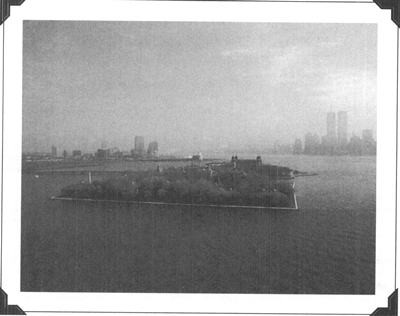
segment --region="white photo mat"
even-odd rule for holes
[[[374,2],[347,3],[338,1],[325,3],[299,2],[160,2],[109,0],[102,1],[26,0],[22,5],[11,7],[11,14],[4,24],[4,112],[3,140],[2,253],[2,278],[1,286],[8,295],[9,303],[17,305],[27,312],[75,312],[218,313],[319,314],[370,314],[378,307],[387,307],[388,296],[395,290],[396,177],[396,141],[397,39],[397,27],[390,18],[390,10],[381,10]],[[23,20],[75,20],[98,21],[220,21],[232,22],[341,23],[378,23],[378,90],[377,167],[376,280],[375,295],[299,295],[235,294],[178,294],[108,293],[49,293],[20,291],[21,221],[21,170],[22,108],[22,38]]]

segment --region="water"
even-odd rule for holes
[[[62,187],[88,179],[83,175],[22,175],[22,254],[21,291],[102,292],[207,293],[346,294],[375,294],[375,281],[376,157],[349,157],[263,156],[263,161],[287,166],[302,171],[318,172],[318,176],[297,178],[296,183],[299,211],[246,210],[203,207],[185,207],[98,202],[55,201],[48,198],[58,194]],[[108,170],[119,170],[155,168],[155,163],[131,163],[102,167]]]

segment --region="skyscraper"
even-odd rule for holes
[[[343,147],[347,145],[347,112],[345,111],[339,111],[338,114],[338,143],[340,147]]]
[[[336,114],[333,112],[328,112],[327,117],[327,133],[326,137],[325,150],[328,155],[335,155],[337,148],[337,140],[336,119]]]
[[[144,137],[142,136],[136,136],[135,139],[134,149],[135,153],[140,155],[144,155],[145,153]]]
[[[328,112],[327,117],[327,136],[328,142],[332,142],[333,143],[336,139],[336,114],[333,112]]]
[[[52,147],[52,157],[57,157],[57,147],[58,146],[54,145]]]

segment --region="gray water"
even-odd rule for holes
[[[263,163],[276,163],[302,171],[317,172],[319,176],[296,178],[297,198],[300,210],[294,211],[231,209],[204,207],[187,207],[101,202],[55,201],[48,198],[60,193],[62,187],[88,179],[83,175],[46,175],[22,174],[22,236],[21,291],[100,292],[209,293],[343,294],[375,294],[376,157],[343,157],[269,156],[263,155]],[[118,170],[155,168],[155,163],[130,163],[104,166],[102,170]]]

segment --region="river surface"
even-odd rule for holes
[[[296,194],[300,210],[288,211],[132,204],[126,203],[69,201],[50,200],[51,195],[56,197],[65,186],[87,180],[87,175],[22,173],[22,214],[21,291],[73,292],[229,293],[318,294],[375,294],[376,164],[376,157],[343,157],[275,156],[263,155],[263,163],[274,163],[302,171],[317,172],[317,176],[296,178]],[[95,167],[91,170],[106,171],[143,170],[156,167],[157,163],[141,162],[124,162]]]

